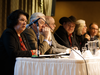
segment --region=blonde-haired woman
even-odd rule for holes
[[[86,35],[87,29],[85,20],[80,19],[76,21],[76,25],[75,29],[76,35],[76,39],[80,47],[80,51],[81,49],[85,44],[89,39],[90,41],[90,37],[87,33]]]

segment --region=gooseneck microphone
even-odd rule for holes
[[[74,50],[76,49],[71,49],[80,56],[84,61],[85,62],[87,75],[88,75],[88,70],[86,61],[79,53]],[[66,43],[64,40],[55,33],[55,34],[62,42]],[[43,19],[45,22],[49,27],[52,31],[53,31],[53,30],[46,21],[42,18],[40,19]],[[72,36],[71,36],[72,38],[74,37]]]
[[[45,25],[46,23],[52,31],[53,31],[53,30],[46,21],[42,18],[38,18],[38,19],[29,24],[29,28],[33,23],[36,23],[37,24],[38,34],[39,32],[38,21],[40,19],[44,20],[45,21]],[[74,50],[76,49],[71,49],[80,56],[84,61],[85,62],[87,75],[88,75],[88,70],[86,61],[79,53]],[[55,35],[57,35],[57,37],[61,40],[63,41],[61,42],[67,43],[61,38],[55,33]],[[38,51],[39,49],[39,40],[38,42]],[[38,40],[39,38],[39,34],[38,35]],[[72,38],[74,37],[72,36],[71,36]]]
[[[37,55],[39,58],[39,42],[40,44],[39,37],[39,29],[38,22],[36,23],[37,25],[38,34],[37,37]]]
[[[34,22],[37,26],[37,32],[38,30],[37,35],[37,55],[39,58],[39,27],[38,20],[42,18],[39,18],[35,20],[28,25],[28,27],[29,29]]]
[[[28,25],[29,26],[30,26],[34,23],[37,23],[39,19],[42,19],[40,18],[39,18],[35,20]]]
[[[76,49],[71,48],[71,50],[72,50],[76,53],[84,60],[86,67],[86,71],[87,75],[88,75],[88,70],[86,61],[79,53],[74,50]]]
[[[61,39],[63,38],[59,37],[55,32],[55,34],[60,40],[66,44],[67,43],[63,40]],[[45,24],[47,24],[49,28],[53,31],[54,31],[49,25],[42,17],[41,19],[45,21]],[[73,37],[73,36],[72,35],[72,37]]]

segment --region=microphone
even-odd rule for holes
[[[70,49],[72,50],[80,56],[84,61],[86,66],[86,71],[87,75],[88,75],[88,70],[86,60],[82,57],[84,56],[81,56],[78,52],[74,51],[76,50],[72,48]]]
[[[27,28],[31,28],[30,27],[34,22],[37,26],[37,30],[38,32],[37,39],[37,55],[39,58],[39,27],[38,20],[42,18],[39,18],[35,20],[29,24],[28,24]]]
[[[40,44],[39,37],[39,27],[37,22],[37,28],[38,32],[37,39],[37,50],[38,48],[37,52],[38,58],[39,56],[39,42]]]
[[[86,66],[87,75],[88,75],[88,70],[86,61],[79,53],[74,50],[76,49],[71,48],[74,52],[78,54],[81,58],[83,58],[84,61]],[[42,18],[41,19],[45,21],[45,22],[49,27],[52,31],[53,30],[46,21]],[[60,40],[62,40],[62,42],[66,43],[66,42],[55,33]],[[37,21],[41,18],[39,18],[35,21]],[[72,34],[71,37],[73,38]]]
[[[37,23],[39,19],[42,19],[40,18],[39,18],[35,20],[28,25],[30,27],[33,23]]]
[[[84,61],[85,62],[87,75],[88,75],[88,70],[86,61],[79,53],[74,50],[76,49],[71,48],[74,52],[78,54]],[[66,42],[60,37],[55,33],[60,40],[66,44]],[[43,19],[47,25],[48,25],[51,30],[53,30],[45,20]],[[73,35],[70,36],[73,38]],[[41,19],[42,19],[42,18],[41,17]]]

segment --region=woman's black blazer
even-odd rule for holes
[[[25,33],[21,33],[21,36],[24,43],[27,49],[27,51],[23,51],[21,50],[21,46],[19,40],[19,38],[15,30],[11,28],[7,28],[3,33],[0,39],[0,60],[1,62],[0,63],[1,67],[0,65],[1,70],[0,71],[4,73],[1,74],[6,75],[4,74],[9,75],[13,75],[14,73],[14,66],[16,58],[17,57],[30,57],[33,55],[31,53],[29,44],[27,39],[24,34]]]

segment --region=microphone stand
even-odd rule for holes
[[[37,35],[36,33],[37,39],[37,55],[39,58],[39,27],[38,20],[42,18],[39,18],[35,20],[28,25],[27,28],[31,28],[30,27],[34,22],[37,26]]]
[[[38,33],[37,38],[37,55],[39,58],[39,26],[38,22],[36,22],[37,28],[37,32],[38,30],[37,35]]]
[[[45,25],[46,23],[52,31],[54,31],[49,25],[42,17],[41,19],[45,21]],[[67,42],[64,41],[55,33],[58,38],[60,38],[61,41],[65,43]]]
[[[77,52],[73,49],[72,50],[80,56],[84,61],[85,62],[87,75],[88,75],[88,70],[86,60]],[[48,26],[49,26],[51,30],[53,30],[45,20],[43,19]],[[58,37],[59,38],[65,43],[65,41],[64,41],[55,33]],[[41,17],[41,19],[42,19],[42,18]],[[73,37],[73,36],[72,35],[72,37]]]
[[[87,75],[88,75],[88,70],[86,61],[79,53],[75,51],[76,50],[72,48],[72,50],[76,53],[84,60],[86,67],[86,71]]]

